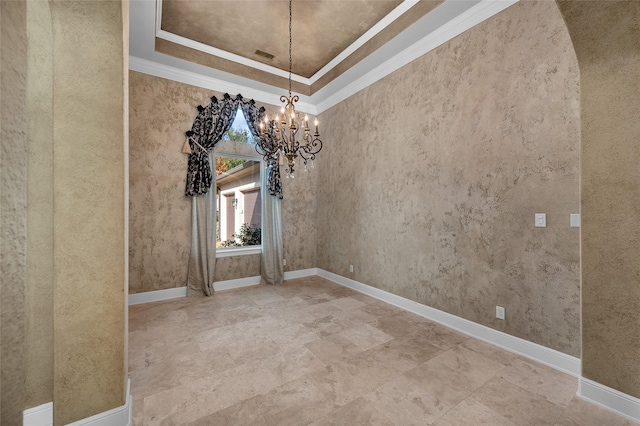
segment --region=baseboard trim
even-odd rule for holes
[[[619,415],[635,422],[640,423],[640,399],[631,396],[588,379],[582,377],[579,379],[578,392],[578,396],[587,401],[600,406]]]
[[[581,371],[581,364],[579,359],[560,352],[490,328],[476,323],[393,294],[348,278],[318,268],[318,275],[339,284],[416,314],[478,339],[535,361],[579,378]]]
[[[301,278],[310,276],[319,275],[318,273],[318,269],[316,268],[311,268],[307,269],[299,270],[285,272],[284,275],[284,280],[287,280]]]
[[[187,297],[187,286],[183,287],[173,288],[132,294],[129,294],[128,299],[128,305],[134,305],[152,302],[172,299],[176,298]]]
[[[130,393],[130,380],[127,380],[127,387],[125,404],[121,406],[69,424],[66,426],[131,426],[132,422],[132,397]],[[53,402],[44,404],[23,411],[23,426],[53,426]]]
[[[23,411],[23,426],[53,426],[53,402],[49,402],[38,406],[27,409]]]
[[[187,287],[182,287],[159,290],[133,294],[129,294],[128,299],[128,305],[134,305],[159,301],[185,297],[187,297]],[[251,277],[214,282],[214,291],[230,290],[231,289],[246,287],[260,284],[261,276]]]
[[[183,297],[187,297],[187,286],[175,288],[167,289],[131,294],[128,297],[128,305],[134,305]],[[261,276],[250,277],[214,282],[214,291],[219,291],[228,290],[257,285],[261,284]],[[310,268],[307,269],[284,272],[284,280],[300,278],[319,274],[317,268]]]
[[[125,404],[119,407],[95,415],[69,424],[67,426],[132,426],[132,397],[130,393],[130,378],[127,382],[126,399]]]
[[[250,277],[214,282],[214,291],[219,291],[235,289],[245,287],[257,285],[261,283],[261,276],[253,276]]]

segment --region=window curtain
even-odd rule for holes
[[[261,277],[263,282],[267,284],[282,284],[284,280],[283,255],[283,244],[281,218],[281,197],[265,191],[263,195],[264,199],[263,208],[263,218],[261,268]],[[278,160],[270,157],[266,162],[266,169],[262,176],[261,186],[265,188],[269,187],[269,183],[273,177],[274,172],[279,174],[279,167]]]
[[[185,194],[192,197],[192,213],[191,242],[188,266],[187,284],[188,294],[198,293],[210,296],[215,292],[213,287],[216,258],[216,206],[215,175],[212,171],[213,157],[212,152],[214,147],[231,125],[236,112],[235,101],[226,93],[220,102],[215,96],[211,98],[211,102],[206,106],[197,106],[198,113],[190,131],[186,132],[189,149],[189,155]],[[213,184],[213,191],[209,190]]]
[[[190,130],[186,132],[187,139],[184,152],[189,154],[185,194],[192,197],[192,227],[187,286],[190,293],[197,292],[211,296],[214,291],[213,285],[216,257],[216,206],[215,175],[212,171],[214,147],[231,126],[238,107],[242,109],[250,129],[254,136],[259,136],[259,122],[264,119],[265,109],[256,107],[254,100],[245,100],[239,93],[234,99],[226,93],[220,102],[214,95],[207,106],[197,106],[198,114]],[[269,284],[281,284],[283,280],[283,250],[280,206],[282,195],[278,162],[277,158],[265,158],[266,171],[262,175],[262,187],[268,189],[270,196],[263,195],[263,217],[261,271],[263,281]],[[260,147],[258,143],[256,149],[260,154]],[[214,191],[209,191],[213,184]]]
[[[214,277],[216,258],[216,201],[217,195],[214,189],[202,195],[192,197],[191,243],[188,270],[187,289],[190,294],[204,294],[210,297],[214,292]],[[208,152],[207,161],[214,165],[212,152]],[[215,187],[215,172],[211,176],[211,184]]]
[[[263,204],[263,214],[261,266],[261,274],[262,282],[269,284],[282,284],[284,280],[283,259],[283,243],[281,217],[282,189],[280,179],[280,171],[277,157],[264,156],[260,149],[260,144],[257,144],[256,149],[264,158],[265,171],[261,175],[261,188],[268,188],[268,193],[262,190]],[[258,115],[252,101],[242,101],[238,102],[247,121],[248,126],[254,136],[259,137],[260,123],[264,116],[264,110]]]
[[[199,105],[197,108],[199,112],[192,126],[191,130],[186,133],[188,139],[190,155],[189,156],[185,195],[190,196],[198,196],[203,195],[209,191],[213,180],[213,176],[209,159],[210,154],[214,147],[231,126],[235,116],[236,102],[226,93],[221,102],[214,96],[206,107]]]

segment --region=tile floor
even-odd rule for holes
[[[129,373],[133,398],[134,425],[437,425],[632,425],[630,421],[576,398],[577,379],[456,332],[413,314],[315,276],[288,281],[283,286],[258,286],[218,293],[212,298],[187,298],[130,306],[129,311]]]

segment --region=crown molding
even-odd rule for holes
[[[466,31],[514,4],[520,0],[447,0],[387,43],[311,96],[300,95],[299,110],[312,115],[319,114]],[[245,96],[267,104],[276,105],[283,89],[262,83],[155,52],[153,48],[156,31],[149,31],[156,26],[155,2],[138,1],[131,4],[131,18],[130,69],[136,71],[196,86],[227,93],[241,93]]]
[[[129,61],[129,69],[133,71],[139,72],[194,86],[231,94],[241,94],[246,98],[250,98],[260,102],[273,105],[277,105],[282,89],[272,88],[277,90],[261,90],[227,80],[213,77],[185,70],[178,67],[163,64],[139,57],[130,56]],[[306,96],[300,96],[300,100],[296,105],[298,110],[313,115],[317,115],[317,110],[314,104],[305,101]]]
[[[172,33],[161,28],[162,18],[162,0],[156,0],[157,4],[155,10],[155,34],[158,38],[234,62],[246,66],[281,77],[288,78],[290,72],[218,48]],[[350,55],[374,37],[419,2],[419,0],[405,0],[395,8],[333,59],[309,78],[295,74],[291,75],[292,80],[310,86],[321,78]]]
[[[177,44],[215,56],[246,66],[281,77],[286,78],[290,77],[288,71],[272,66],[217,48],[207,45],[203,43],[186,38],[161,29],[156,32],[156,37],[166,40],[173,43]],[[291,78],[294,81],[309,85],[312,83],[310,79],[292,73]]]
[[[404,1],[355,41],[332,60],[312,76],[309,79],[311,85],[321,78],[335,67],[382,31],[419,2],[419,0],[404,0]]]
[[[520,0],[485,0],[478,2],[469,2],[448,0],[371,55],[311,96],[313,102],[316,106],[319,114],[422,56],[493,16],[519,1]],[[413,33],[422,32],[424,28],[433,28],[425,36],[412,43]],[[377,56],[387,56],[382,62]],[[389,56],[387,51],[398,52]],[[470,7],[469,3],[476,3]]]

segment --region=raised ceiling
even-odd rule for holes
[[[314,114],[324,110],[511,5],[519,0],[293,0],[293,38],[292,89],[300,97],[299,110]],[[288,89],[289,62],[288,49],[289,2],[285,0],[130,0],[130,69],[224,92],[239,93],[262,102],[277,103],[283,89]]]
[[[181,37],[289,72],[289,68],[288,39],[289,1],[204,1],[162,0],[161,29]],[[293,73],[306,78],[310,78],[403,2],[401,0],[353,1],[335,1],[296,1],[292,3],[293,20],[292,24],[293,42]],[[272,55],[269,59],[256,51]]]
[[[246,1],[158,0],[157,32],[155,46],[157,52],[282,88],[288,88],[289,56],[289,4],[288,0]],[[307,95],[316,92],[443,2],[445,0],[379,0],[331,1],[297,0],[292,2],[292,77],[295,91]]]

